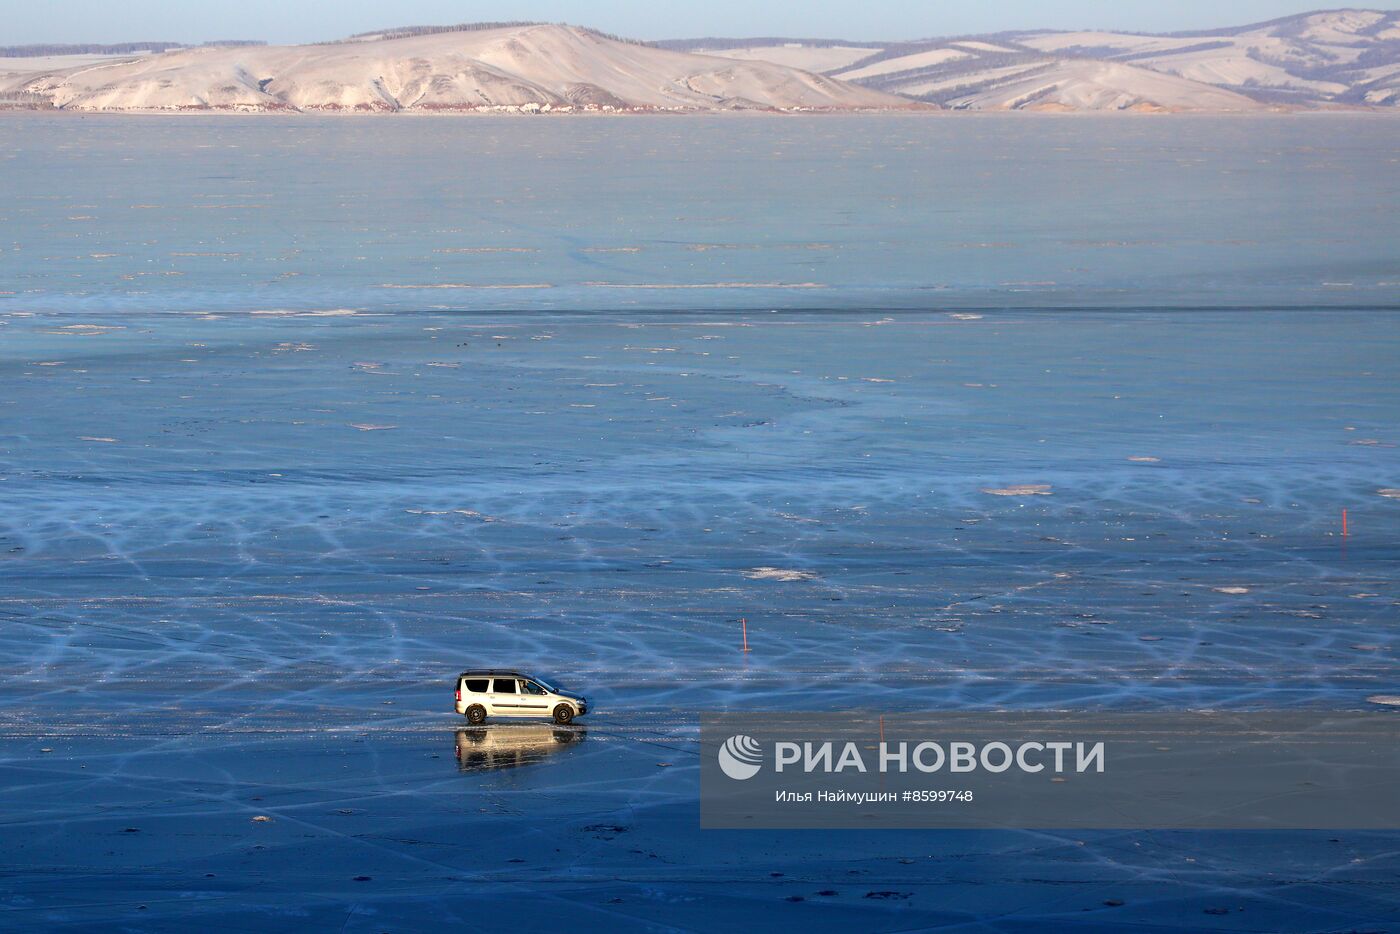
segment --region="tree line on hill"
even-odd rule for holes
[[[0,57],[13,58],[68,55],[112,54],[119,55],[141,52],[163,52],[168,50],[201,46],[256,46],[267,45],[263,40],[219,40],[196,44],[158,41],[154,42],[130,42],[111,44],[83,43],[75,44],[34,44],[10,46],[0,46]]]

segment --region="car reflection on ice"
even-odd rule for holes
[[[487,727],[469,727],[456,730],[456,757],[460,771],[476,771],[514,767],[539,763],[549,756],[569,748],[583,741],[587,731],[581,727],[564,728],[545,724],[523,724],[518,725]]]

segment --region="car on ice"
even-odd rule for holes
[[[480,669],[463,671],[457,678],[455,710],[474,725],[484,723],[487,717],[550,717],[558,724],[567,724],[589,711],[585,697],[554,687],[543,679],[512,670]]]

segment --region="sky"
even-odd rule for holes
[[[905,39],[1022,29],[1106,29],[1161,32],[1236,25],[1322,8],[1327,4],[1270,0],[1050,0],[744,0],[402,0],[216,0],[18,0],[10,5],[0,26],[0,45],[142,41],[193,42],[230,39],[259,39],[277,43],[319,41],[393,26],[510,20],[563,21],[641,39],[767,35],[864,39]]]

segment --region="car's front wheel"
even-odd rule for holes
[[[554,721],[559,724],[567,724],[571,723],[574,717],[574,710],[569,704],[559,704],[554,708],[553,715]]]
[[[474,725],[480,724],[484,722],[486,718],[486,709],[480,705],[472,705],[464,712],[468,722]]]

